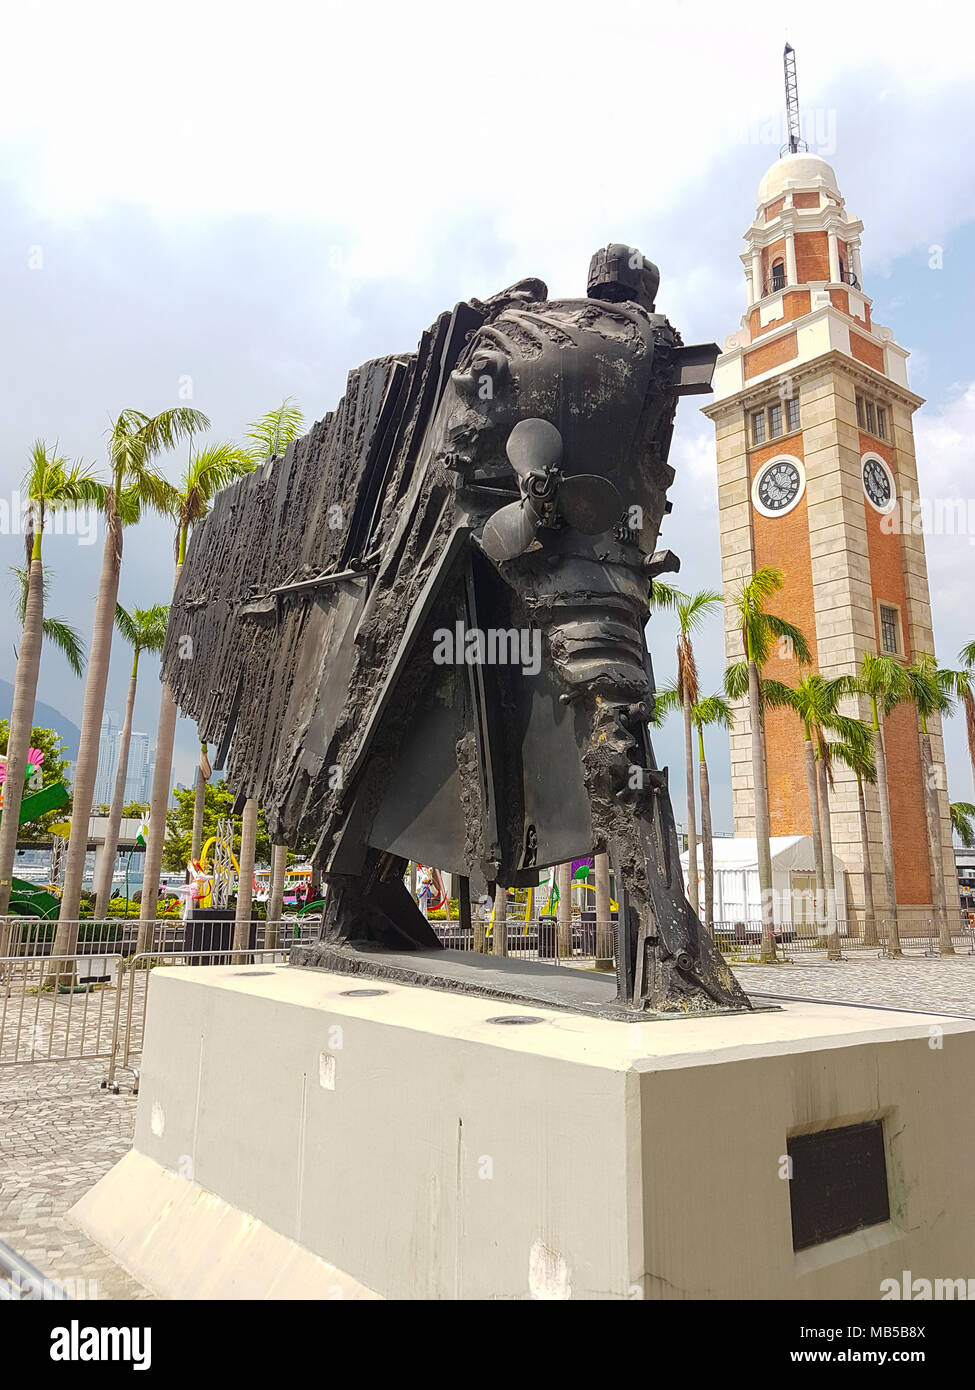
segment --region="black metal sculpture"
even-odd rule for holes
[[[425,333],[415,354],[379,359],[351,373],[343,401],[298,443],[223,494],[194,534],[172,609],[163,670],[183,711],[194,717],[238,793],[259,798],[274,840],[312,838],[330,888],[321,942],[293,960],[361,971],[390,950],[437,951],[438,940],[403,884],[404,864],[412,859],[468,876],[476,888],[536,884],[539,868],[608,848],[616,870],[619,902],[617,1014],[746,1009],[745,996],[686,901],[665,771],[655,765],[647,727],[654,681],[644,636],[653,576],[678,564],[654,549],[674,472],[667,462],[677,398],[709,389],[717,347],[688,347],[654,306],[659,274],[636,250],[613,244],[592,258],[587,299],[550,301],[540,280],[524,280],[486,302],[463,302]],[[533,997],[512,973],[503,997]]]

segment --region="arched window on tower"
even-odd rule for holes
[[[770,292],[776,292],[785,288],[786,282],[786,274],[784,260],[778,259],[772,264],[771,288]]]

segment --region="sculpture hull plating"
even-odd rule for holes
[[[163,669],[183,710],[194,717],[238,793],[260,799],[274,840],[312,837],[329,886],[325,943],[435,948],[439,943],[402,885],[403,865],[409,858],[461,874],[480,886],[537,882],[538,868],[608,849],[616,868],[620,911],[617,956],[621,1005],[660,1012],[747,1008],[747,1001],[684,896],[666,775],[656,768],[647,728],[654,678],[645,639],[653,574],[676,565],[654,551],[674,474],[667,459],[678,396],[706,388],[717,348],[689,348],[653,306],[657,272],[629,248],[611,247],[594,257],[589,299],[549,301],[541,281],[524,281],[486,302],[471,301],[440,317],[411,356],[382,359],[352,373],[341,405],[296,445],[224,494],[194,535],[173,607]]]

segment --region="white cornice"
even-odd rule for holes
[[[739,390],[700,409],[710,420],[719,421],[729,415],[735,415],[743,408],[757,407],[776,396],[776,381],[786,374],[797,384],[820,373],[824,367],[835,367],[864,389],[880,397],[898,401],[914,411],[925,403],[924,398],[893,381],[886,375],[835,348],[814,358],[785,363],[749,381]],[[721,356],[729,359],[743,351],[739,347]],[[763,342],[772,338],[772,334],[763,336]]]

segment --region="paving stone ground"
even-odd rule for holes
[[[845,1002],[877,1004],[925,1011],[975,1015],[975,957],[966,955],[945,958],[916,956],[899,960],[858,958],[836,962],[799,960],[772,966],[750,964],[732,966],[746,992],[761,991]]]
[[[80,1232],[67,1217],[68,1209],[132,1146],[136,1101],[127,1088],[118,1097],[100,1088],[107,1062],[81,1060],[0,1066],[0,1238],[47,1276],[65,1281],[88,1281],[79,1290],[91,1297],[132,1299],[152,1296]],[[746,990],[975,1016],[975,957],[879,959],[871,955],[835,962],[807,957],[774,966],[742,963],[733,967]]]
[[[98,1087],[106,1072],[106,1062],[70,1061],[0,1067],[0,1238],[47,1277],[61,1281],[69,1292],[98,1299],[136,1299],[152,1297],[67,1218],[68,1209],[132,1147],[136,1101],[129,1092],[114,1096]]]

